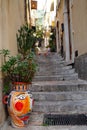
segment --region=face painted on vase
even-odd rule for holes
[[[30,112],[31,110],[31,106],[30,105],[31,99],[28,93],[26,92],[14,92],[14,94],[12,94],[11,103],[10,108],[11,106],[12,111],[18,116],[21,116],[25,114]]]

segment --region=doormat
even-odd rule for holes
[[[87,116],[83,114],[79,114],[67,115],[61,115],[49,114],[45,114],[44,116],[43,125],[87,125]]]

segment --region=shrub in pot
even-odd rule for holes
[[[12,90],[9,95],[5,96],[4,99],[4,103],[7,104],[8,108],[8,111],[11,118],[11,123],[13,127],[23,127],[27,125],[29,121],[29,116],[32,110],[33,102],[33,100],[31,92],[29,90],[29,83],[31,83],[33,78],[36,71],[37,65],[35,61],[35,56],[33,51],[32,53],[33,44],[34,40],[34,36],[33,37],[32,30],[30,34],[29,33],[30,30],[27,25],[23,25],[18,31],[17,36],[18,53],[19,52],[18,54],[14,56],[10,55],[10,51],[8,50],[3,49],[0,53],[3,55],[3,61],[4,61],[1,67],[2,72],[4,79],[7,79],[4,81],[8,81],[6,83],[6,88],[5,86],[4,93],[7,89],[8,91],[7,86],[9,87],[12,86]],[[29,39],[29,35],[32,35],[31,39],[33,39],[33,40],[30,41]]]

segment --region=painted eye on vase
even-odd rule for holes
[[[22,95],[21,95],[17,97],[18,99],[23,100],[24,100],[26,96]]]

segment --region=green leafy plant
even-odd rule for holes
[[[33,78],[36,71],[37,65],[34,58],[34,54],[35,53],[31,52],[24,58],[23,57],[21,54],[19,54],[15,56],[10,56],[10,52],[7,50],[1,50],[0,53],[1,54],[3,55],[4,61],[3,65],[1,66],[1,70],[3,74],[4,79],[6,79],[7,77],[8,81],[9,82],[6,82],[4,90],[5,91],[7,90],[8,92],[8,88],[7,87],[10,82],[25,82],[27,83],[32,82],[32,78]],[[8,53],[6,54],[3,52],[9,52],[9,55]]]
[[[54,36],[56,36],[55,32],[52,32],[49,39],[49,46],[51,50],[51,52],[55,52],[56,50],[56,37]]]
[[[17,41],[17,45],[19,54],[20,52],[24,57],[29,54],[27,53],[31,53],[30,52],[34,47],[36,40],[36,36],[33,34],[35,33],[33,29],[32,28],[28,28],[30,27],[26,24],[26,25],[21,26],[20,29],[19,28],[17,35],[16,33]]]
[[[33,52],[29,53],[30,54],[25,57],[27,58],[23,58],[22,55],[19,54],[15,56],[5,55],[3,53],[3,49],[1,54],[4,56],[4,62],[2,66],[1,65],[1,69],[2,71],[4,76],[6,77],[8,76],[11,81],[30,82],[32,81],[32,76],[33,78],[35,71],[36,73],[36,64],[34,58],[34,54]]]
[[[39,26],[36,31],[36,35],[37,39],[39,42],[43,40],[43,34],[44,36],[43,29],[39,29]]]
[[[33,34],[33,30],[28,28],[28,25],[23,25],[18,31],[17,36],[16,34],[17,38],[18,54],[14,56],[11,55],[9,50],[4,49],[0,50],[0,54],[1,54],[3,58],[3,62],[1,68],[2,74],[4,79],[6,79],[4,83],[4,91],[6,94],[9,90],[9,88],[8,88],[12,82],[24,82],[28,83],[33,81],[32,80],[37,69],[37,65],[35,59],[35,55],[33,51],[32,52],[33,45],[35,41],[35,38]]]

